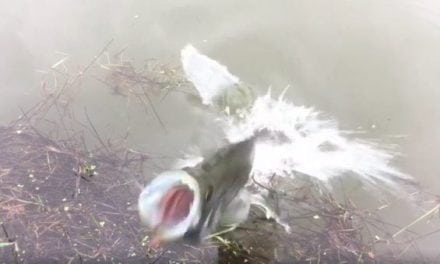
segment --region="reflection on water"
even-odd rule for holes
[[[163,1],[156,3],[137,0],[126,1],[109,5],[99,1],[90,2],[67,0],[62,2],[48,1],[1,1],[0,6],[0,88],[2,92],[0,117],[2,122],[7,122],[20,114],[19,106],[26,106],[40,98],[42,85],[59,81],[55,73],[47,69],[68,54],[68,59],[63,64],[70,73],[78,71],[113,37],[110,55],[125,49],[124,58],[133,62],[135,67],[142,68],[147,57],[176,62],[181,48],[189,41],[223,64],[243,80],[258,88],[261,96],[271,85],[275,94],[279,94],[286,86],[291,85],[285,97],[299,105],[313,106],[337,118],[342,129],[358,128],[364,132],[358,136],[365,139],[377,138],[380,144],[398,144],[404,156],[396,162],[397,166],[417,179],[435,193],[440,190],[440,182],[436,180],[439,167],[436,155],[440,147],[440,125],[437,121],[440,116],[438,106],[440,75],[438,62],[440,58],[439,6],[433,1],[367,1],[330,3],[324,0],[267,2],[256,4],[252,1],[218,1],[214,3],[203,1]],[[130,128],[129,143],[139,149],[152,153],[174,157],[179,157],[194,144],[203,144],[207,149],[217,144],[199,137],[212,133],[212,117],[197,109],[193,109],[183,94],[171,93],[165,100],[153,99],[154,106],[166,128],[166,133],[149,108],[147,116],[145,110],[123,97],[113,97],[107,85],[98,80],[99,70],[93,67],[90,75],[81,79],[82,90],[77,101],[79,110],[86,106],[100,131],[107,131],[111,135],[122,135]],[[415,218],[403,204],[393,204],[383,213],[393,222],[404,226]],[[372,203],[358,187],[356,193],[361,204],[369,207]],[[427,250],[439,239],[430,237]],[[433,230],[425,224],[419,224],[417,228]],[[147,176],[157,173],[161,168],[153,168]],[[165,159],[161,167],[167,167],[171,161]],[[194,128],[202,128],[200,134],[195,134]]]

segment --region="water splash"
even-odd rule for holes
[[[237,142],[251,135],[254,131],[264,129],[280,132],[286,136],[287,140],[282,143],[271,141],[265,141],[257,143],[253,168],[254,178],[260,183],[268,183],[273,175],[295,178],[295,172],[305,174],[328,183],[330,179],[347,174],[355,175],[365,182],[372,184],[386,184],[394,187],[396,179],[412,179],[390,164],[398,153],[390,151],[371,142],[348,138],[351,132],[339,130],[336,120],[327,119],[319,112],[309,107],[295,105],[283,98],[283,93],[278,99],[273,99],[269,90],[266,95],[255,98],[251,107],[242,111],[240,117],[229,114],[228,109],[219,113],[219,119],[223,124],[224,131],[228,139],[232,142]],[[226,68],[215,61],[200,53],[193,47],[189,45],[182,50],[182,62],[186,76],[194,85],[199,92],[204,104],[213,105],[217,97],[221,97],[226,91],[243,87],[238,78],[228,72]]]
[[[380,148],[377,144],[365,141],[348,139],[350,132],[338,130],[336,121],[322,118],[319,112],[311,108],[295,105],[285,100],[281,97],[275,100],[269,94],[257,98],[252,109],[245,119],[239,122],[231,120],[229,126],[224,130],[231,141],[240,141],[244,135],[248,135],[257,130],[266,129],[283,133],[288,140],[281,143],[264,141],[257,144],[253,169],[255,177],[261,182],[267,182],[272,174],[284,177],[295,177],[295,172],[305,174],[316,178],[327,183],[331,178],[347,174],[355,174],[368,183],[375,183],[382,182],[388,184],[394,184],[393,179],[398,178],[409,179],[409,176],[401,172],[390,164],[397,153],[390,152]]]
[[[187,79],[192,82],[199,93],[202,99],[203,104],[208,105],[214,105],[214,99],[224,93],[225,90],[234,85],[239,83],[239,79],[235,76],[229,73],[226,67],[204,55],[199,53],[193,46],[187,45],[181,52],[181,59],[183,68],[186,74]]]

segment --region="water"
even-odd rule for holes
[[[414,177],[436,194],[440,191],[437,156],[440,145],[439,103],[440,62],[440,6],[434,1],[340,1],[334,4],[324,0],[282,1],[259,3],[252,1],[217,1],[213,3],[204,1],[163,1],[157,2],[136,0],[111,3],[67,0],[63,1],[0,1],[0,88],[3,94],[0,98],[0,121],[5,123],[19,115],[19,106],[27,106],[41,98],[41,80],[53,81],[52,73],[44,73],[52,65],[68,54],[66,65],[70,71],[77,71],[89,62],[110,39],[115,39],[109,51],[116,52],[126,47],[125,56],[141,66],[146,58],[179,60],[180,49],[190,42],[206,54],[225,65],[243,81],[257,87],[262,95],[270,85],[274,94],[279,94],[286,86],[291,85],[284,97],[298,105],[312,106],[336,119],[341,129],[365,131],[355,137],[371,140],[383,145],[397,144],[403,156],[393,161],[397,168]],[[140,108],[132,107],[126,112],[126,100],[109,95],[107,87],[87,76],[82,82],[83,87],[78,104],[87,107],[101,133],[123,135],[128,125],[131,132],[129,143],[134,147],[154,154],[178,157],[194,142],[194,127],[209,126],[211,120],[196,110],[190,110],[191,104],[181,96],[173,94],[162,103],[156,102],[156,108],[167,127],[167,134],[152,115],[146,117]],[[398,224],[407,225],[414,217],[404,208],[397,207],[389,210],[389,217]],[[154,168],[151,175],[161,169]]]

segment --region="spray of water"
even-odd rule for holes
[[[314,177],[327,183],[333,177],[349,174],[355,174],[365,181],[372,183],[382,182],[392,185],[395,178],[409,178],[390,164],[395,154],[381,149],[375,144],[369,142],[351,139],[347,137],[350,132],[343,132],[339,130],[335,121],[321,118],[319,113],[313,109],[301,106],[296,106],[281,97],[275,100],[268,95],[257,98],[249,114],[242,122],[231,122],[226,131],[229,139],[233,141],[239,140],[242,136],[256,130],[267,129],[282,132],[289,140],[281,143],[266,141],[257,144],[254,163],[254,174],[260,182],[267,182],[272,174],[285,177],[294,177],[296,172]]]
[[[199,94],[202,99],[203,104],[208,105],[214,105],[214,98],[221,96],[226,89],[239,83],[239,79],[228,72],[226,67],[200,53],[191,45],[187,45],[181,52],[181,62],[186,75],[186,78],[193,83]]]
[[[410,179],[410,177],[391,165],[392,161],[397,154],[376,144],[351,138],[349,132],[339,130],[337,124],[334,120],[324,118],[322,114],[312,108],[295,105],[283,98],[283,94],[274,100],[269,92],[265,95],[255,98],[252,106],[241,113],[247,113],[238,117],[228,113],[227,108],[218,115],[228,139],[232,142],[237,142],[251,135],[258,130],[264,129],[284,134],[286,138],[282,143],[273,141],[262,141],[257,144],[253,169],[254,178],[260,183],[268,183],[273,175],[284,177],[295,177],[295,172],[308,175],[327,183],[332,178],[348,174],[355,175],[361,180],[370,184],[385,184],[395,188],[395,179]],[[182,64],[187,77],[194,85],[206,105],[212,105],[215,98],[232,89],[237,89],[241,84],[238,78],[228,72],[226,67],[200,53],[193,46],[189,45],[182,50]]]

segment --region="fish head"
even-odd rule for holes
[[[201,211],[201,201],[199,185],[193,177],[183,170],[165,171],[159,175],[145,187],[138,199],[138,208],[141,221],[153,231],[153,240],[156,244],[170,242],[182,238],[185,233],[199,222]]]

